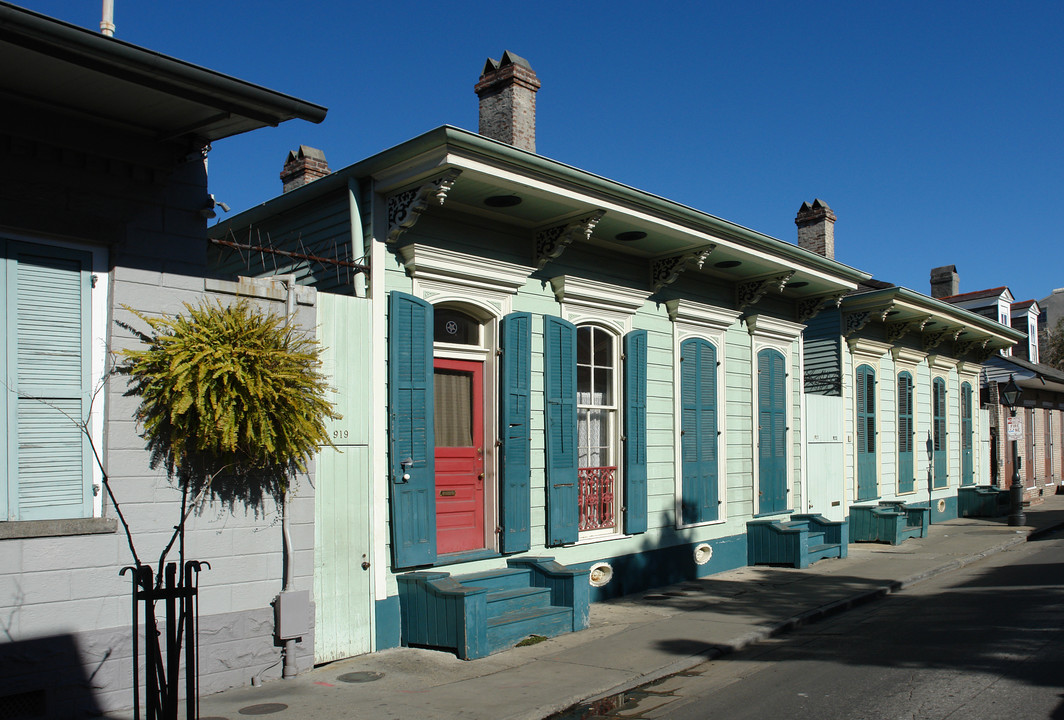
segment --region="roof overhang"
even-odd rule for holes
[[[997,355],[989,359],[983,366],[987,381],[1006,383],[1010,376],[1014,378],[1017,384],[1023,390],[1056,392],[1064,394],[1064,372],[1043,364],[1030,362],[1019,358]]]
[[[577,243],[650,261],[659,285],[667,280],[670,267],[734,283],[768,283],[793,300],[840,297],[871,276],[791,244],[637,189],[461,129],[444,126],[236,216],[210,230],[215,237],[293,208],[347,184],[349,179],[372,179],[375,192],[387,198],[409,197],[418,192],[428,193],[423,211],[433,212],[446,201],[447,208],[511,226],[523,227],[535,238],[556,229],[574,227]],[[519,196],[520,204],[504,208],[493,208],[484,202],[488,197]],[[646,235],[630,241],[617,238],[634,232]]]
[[[204,145],[223,138],[293,119],[321,122],[328,111],[323,107],[185,62],[0,1],[0,66],[12,71],[0,74],[0,101],[5,107],[4,117],[66,118],[70,127],[87,128],[67,142],[95,136],[98,145],[108,142],[106,131],[124,136],[138,136],[150,142]],[[42,140],[56,141],[56,125],[36,127],[29,121],[16,126],[4,121],[0,128],[28,137],[48,133]]]
[[[894,286],[884,289],[855,293],[844,298],[841,304],[843,315],[843,332],[848,335],[858,331],[870,322],[879,322],[885,325],[887,341],[893,343],[910,334],[919,336],[925,348],[935,348],[945,341],[952,341],[959,350],[958,355],[974,350],[987,351],[1007,348],[1026,338],[1026,334],[969,311],[902,287]]]

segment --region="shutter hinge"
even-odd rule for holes
[[[503,441],[499,439],[496,439],[494,445],[496,448],[504,446],[503,445]]]
[[[504,349],[500,348],[498,349],[497,349],[495,354],[497,358],[498,357],[501,357],[503,354],[503,350]]]

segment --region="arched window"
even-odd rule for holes
[[[618,339],[612,332],[598,325],[585,324],[577,327],[577,412],[579,483],[579,532],[610,530],[616,528],[618,489],[617,481],[618,389]]]

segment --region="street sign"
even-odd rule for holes
[[[1007,417],[1007,440],[1019,440],[1023,438],[1023,426],[1022,417]]]

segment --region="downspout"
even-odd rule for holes
[[[290,529],[289,506],[289,492],[286,487],[283,495],[281,508],[282,520],[283,558],[283,583],[282,592],[288,592],[292,590],[292,580],[294,573],[294,551]],[[286,300],[285,313],[287,322],[293,323],[297,308],[295,275],[291,274],[278,279],[286,286]],[[295,677],[298,671],[295,659],[296,646],[296,640],[292,638],[284,640],[283,665],[282,677],[286,679]]]

